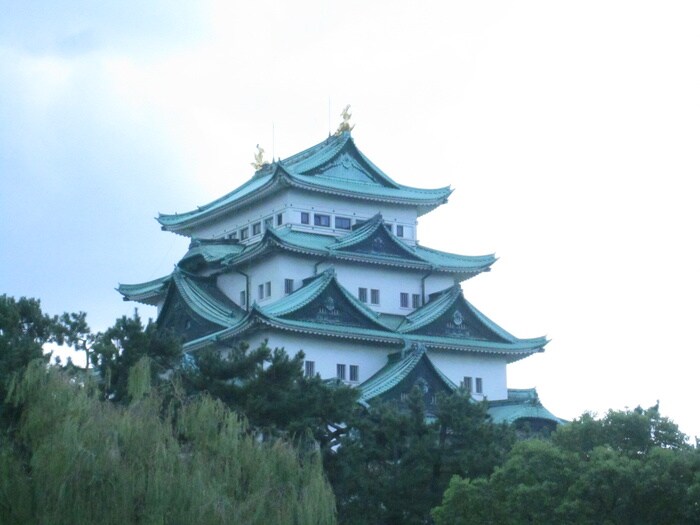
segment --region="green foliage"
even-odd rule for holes
[[[172,332],[161,330],[151,321],[144,327],[136,310],[132,318],[122,316],[106,331],[95,336],[90,354],[91,362],[101,378],[101,387],[105,397],[116,402],[128,402],[129,372],[142,357],[149,357],[151,380],[152,384],[157,384],[161,379],[166,378],[172,373],[172,369],[180,362],[182,351],[181,341]]]
[[[204,351],[196,357],[196,367],[185,372],[184,378],[190,392],[205,392],[222,401],[235,410],[246,415],[254,428],[265,436],[282,435],[300,438],[310,434],[323,448],[330,447],[345,429],[337,423],[343,420],[353,407],[357,398],[357,391],[341,384],[326,384],[319,377],[307,378],[303,373],[304,353],[300,352],[293,356],[278,348],[271,350],[265,342],[252,351],[245,342],[224,352],[215,350]]]
[[[12,440],[3,439],[0,446],[0,522],[4,524],[46,523],[56,524],[214,524],[235,523],[258,524],[323,524],[335,522],[333,495],[324,479],[317,453],[300,457],[299,452],[278,441],[260,443],[246,431],[246,423],[220,402],[207,397],[186,401],[173,400],[171,408],[163,413],[163,398],[142,392],[128,405],[106,402],[95,385],[88,382],[79,382],[56,369],[37,362],[29,366],[21,382],[16,382],[9,399],[21,412],[19,431]]]
[[[63,313],[59,319],[63,337],[65,343],[77,351],[85,352],[86,363],[85,367],[86,371],[92,362],[91,355],[92,345],[94,344],[96,336],[91,331],[86,319],[86,312],[80,312],[78,313]]]
[[[497,523],[506,525],[527,523],[550,524],[570,523],[581,524],[673,524],[700,523],[700,451],[688,445],[687,440],[674,423],[659,414],[658,405],[647,409],[611,412],[598,421],[588,414],[568,425],[559,428],[548,441],[535,439],[517,443],[510,452],[505,463],[490,476],[477,479],[452,479],[441,504],[432,512],[436,525]]]
[[[688,448],[687,438],[672,421],[660,415],[658,403],[647,409],[638,407],[633,410],[617,411],[610,410],[602,419],[597,420],[590,414],[585,414],[579,419],[561,428],[551,436],[553,441],[562,448],[587,454],[597,447],[602,446],[609,447],[622,454],[632,457],[643,455],[658,447],[674,449]]]
[[[52,342],[62,343],[62,331],[57,317],[51,317],[43,313],[38,300],[23,297],[18,300],[6,295],[0,295],[0,424],[6,426],[17,417],[12,407],[4,403],[8,389],[14,377],[25,369],[29,362],[35,359],[43,359],[48,362],[48,356],[44,356],[43,345]]]
[[[453,474],[489,474],[500,461],[512,444],[513,434],[507,428],[493,425],[487,418],[485,405],[472,402],[465,393],[439,398],[435,421],[427,421],[422,392],[415,388],[410,394],[405,408],[392,404],[377,405],[366,411],[356,411],[347,421],[349,430],[336,451],[325,457],[326,470],[337,498],[340,522],[346,524],[422,524],[430,521],[430,509],[438,503]]]

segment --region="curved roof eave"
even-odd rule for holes
[[[134,284],[118,284],[117,290],[123,297],[123,301],[135,301],[143,304],[154,305],[163,297],[167,291],[167,287],[172,279],[172,273],[167,275],[147,282]]]
[[[271,173],[261,177],[251,179],[242,185],[225,195],[205,205],[199,207],[195,210],[181,214],[159,214],[156,220],[160,223],[163,230],[170,231],[177,233],[230,212],[239,207],[248,205],[280,189],[285,183],[284,171],[279,164],[275,164],[276,169]]]

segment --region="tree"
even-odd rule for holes
[[[687,436],[681,432],[676,424],[660,414],[658,403],[646,409],[638,407],[633,410],[617,411],[609,410],[602,419],[597,420],[589,413],[583,414],[581,418],[559,429],[552,437],[555,443],[565,449],[588,454],[596,447],[601,446],[609,447],[620,453],[633,457],[647,454],[655,448],[683,449],[689,447]]]
[[[322,381],[319,377],[305,377],[303,373],[304,353],[300,352],[291,357],[283,348],[271,349],[265,342],[252,351],[247,343],[241,343],[226,351],[210,349],[202,352],[195,357],[195,366],[184,371],[184,379],[189,392],[205,392],[222,401],[231,408],[247,416],[252,426],[264,436],[283,435],[298,438],[311,435],[323,449],[332,446],[346,429],[341,423],[353,408],[358,392],[340,383]]]
[[[587,414],[554,432],[549,440],[533,439],[516,443],[502,467],[497,467],[492,475],[476,479],[453,478],[440,506],[434,509],[433,516],[437,525],[457,523],[463,525],[482,523],[517,524],[525,523],[628,524],[673,524],[700,523],[700,451],[687,444],[687,439],[673,422],[660,415],[657,405],[648,409],[637,408],[631,411],[609,411],[600,421]]]
[[[57,317],[50,317],[42,312],[39,300],[23,297],[18,300],[3,294],[0,298],[0,419],[10,417],[11,407],[4,405],[8,386],[12,379],[19,373],[34,359],[43,359],[48,361],[48,356],[44,356],[43,344],[54,342],[62,342],[62,334]]]
[[[101,378],[101,388],[106,398],[116,402],[125,402],[129,400],[127,395],[130,369],[144,356],[150,359],[150,377],[153,384],[157,383],[163,378],[167,378],[179,364],[182,357],[182,347],[180,339],[172,332],[160,329],[150,320],[144,328],[137,310],[132,317],[123,316],[116,320],[115,324],[104,332],[96,335],[90,356],[92,364]]]
[[[431,509],[437,505],[453,474],[488,475],[500,463],[513,442],[513,433],[505,427],[492,424],[488,418],[485,405],[473,402],[465,392],[439,397],[434,420],[428,420],[421,391],[417,388],[410,392],[405,407],[390,403],[373,405],[367,410],[357,410],[347,420],[348,432],[341,440],[340,447],[325,457],[326,470],[336,495],[340,522],[346,524],[421,524],[429,522]]]
[[[324,478],[317,453],[302,453],[280,441],[259,442],[246,431],[246,422],[219,401],[206,397],[172,399],[168,410],[163,411],[164,400],[154,391],[146,395],[131,391],[129,404],[108,402],[90,380],[78,381],[54,367],[47,368],[43,362],[34,362],[28,368],[22,380],[13,384],[9,399],[21,413],[21,424],[14,438],[0,442],[0,522],[4,524],[49,523],[58,525],[79,523],[104,524],[224,524],[228,523],[321,525],[335,523],[334,498]],[[135,366],[148,368],[148,359],[144,358]]]
[[[85,353],[85,369],[87,371],[92,361],[91,356],[91,350],[96,338],[95,334],[92,333],[86,319],[86,312],[80,312],[78,313],[63,313],[59,319],[60,327],[65,344],[73,348],[77,351]]]

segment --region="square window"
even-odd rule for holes
[[[273,226],[273,218],[271,217],[269,217],[264,220],[264,225],[266,230],[271,229]]]
[[[300,216],[300,220],[301,224],[309,224],[310,222],[309,217],[309,213],[307,212],[301,212]]]
[[[359,381],[359,366],[357,365],[350,365],[349,369],[350,375],[349,377],[350,381],[356,382]]]
[[[245,240],[248,239],[249,235],[249,228],[247,227],[240,229],[240,238],[241,240]]]
[[[404,229],[403,225],[397,225],[396,229],[396,233],[397,237],[403,237],[404,235]]]
[[[271,295],[271,282],[269,281],[265,283],[265,297],[270,297]]]
[[[252,228],[252,233],[253,235],[257,235],[261,233],[262,228],[262,224],[259,222],[257,223],[255,223]]]
[[[244,308],[246,307],[246,293],[245,291],[241,291],[240,294],[240,306]]]
[[[483,383],[482,378],[478,377],[475,380],[475,390],[477,394],[482,394],[483,392]]]
[[[346,217],[335,217],[335,228],[337,229],[350,230],[351,228],[351,219]]]
[[[277,214],[277,226],[281,226],[283,221],[283,214],[281,213],[279,214]]]
[[[285,279],[284,284],[284,290],[285,294],[291,294],[294,290],[294,280],[292,279]]]
[[[367,288],[359,288],[358,293],[358,298],[361,302],[366,303],[367,303]]]
[[[304,375],[309,378],[314,376],[315,374],[315,362],[313,361],[305,361],[305,366]]]
[[[371,304],[376,305],[380,304],[380,297],[379,290],[377,289],[371,289]]]
[[[420,294],[412,294],[412,308],[416,309],[420,307],[421,305],[421,298]]]
[[[317,226],[326,227],[330,227],[330,217],[329,215],[319,214],[314,214],[314,225]]]
[[[468,392],[472,393],[472,377],[466,376],[463,379],[462,385],[464,389]]]
[[[400,304],[401,308],[408,308],[409,306],[409,294],[407,293],[402,292],[401,294],[400,292]]]
[[[237,238],[237,232],[233,232],[229,234],[228,238],[234,240],[238,239]]]
[[[389,232],[392,232],[393,234],[393,225],[389,223],[384,223]]]
[[[344,364],[337,364],[337,379],[344,380],[346,379],[346,365]]]
[[[258,286],[258,299],[261,300],[264,298],[264,286],[265,285],[261,284],[259,285]]]

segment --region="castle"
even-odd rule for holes
[[[337,379],[361,389],[360,403],[368,405],[377,400],[401,399],[416,385],[422,389],[429,410],[439,392],[449,393],[462,385],[477,400],[487,399],[493,420],[553,427],[561,421],[542,406],[534,390],[507,389],[507,365],[544,349],[546,338],[519,339],[501,328],[465,299],[460,283],[490,270],[495,255],[466,256],[435,250],[418,243],[417,218],[447,202],[451,188],[423,189],[400,185],[378,168],[357,148],[346,121],[337,132],[319,144],[283,160],[265,163],[260,149],[249,181],[216,200],[187,213],[158,216],[162,229],[191,238],[191,246],[169,275],[146,283],[118,286],[123,299],[158,306],[157,323],[184,336],[184,351],[191,355],[206,347],[225,349],[246,340],[253,348],[267,339],[270,346],[305,352],[305,374]]]

